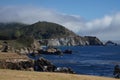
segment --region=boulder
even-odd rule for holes
[[[35,60],[34,65],[34,70],[37,71],[45,71],[43,72],[47,71],[50,72],[54,72],[54,71],[56,68],[56,66],[52,64],[52,63],[47,60],[43,58],[39,58],[38,60]]]

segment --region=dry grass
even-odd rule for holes
[[[23,71],[9,70],[4,69],[0,69],[0,80],[117,80],[113,78],[100,77],[94,76],[80,75],[71,74],[57,73],[42,72],[37,72]]]
[[[0,52],[0,60],[13,59],[28,59],[28,57],[27,56],[19,55],[16,53],[4,52]]]

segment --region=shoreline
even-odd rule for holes
[[[100,76],[103,77],[108,77],[106,76]],[[2,53],[6,55],[8,54],[4,53]],[[78,73],[76,74],[81,75],[83,74],[78,74]],[[113,76],[110,76],[111,79]],[[9,53],[8,53],[9,55],[11,54]],[[59,67],[58,65],[57,67]],[[96,74],[95,76],[97,76]],[[1,53],[1,52],[0,51],[0,53]],[[15,54],[16,54],[16,53],[15,52]],[[15,57],[15,56],[14,55],[14,57]],[[3,57],[2,56],[2,58],[3,58]],[[71,69],[72,69],[72,68],[71,67]],[[94,76],[94,75],[93,74],[93,76]]]

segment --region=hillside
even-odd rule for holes
[[[85,45],[102,45],[102,43],[98,38],[94,37],[83,37],[79,36],[73,32],[61,25],[55,23],[49,22],[37,22],[35,23],[30,25],[19,23],[0,23],[0,40],[6,40],[10,42],[12,42],[13,45],[15,45],[15,47],[18,47],[19,45],[23,47],[25,46],[26,47],[30,47],[33,42],[34,44],[34,40],[41,40],[39,41],[41,45],[56,46],[68,46]]]
[[[76,34],[71,31],[67,29],[63,26],[55,23],[47,22],[38,22],[36,23],[35,23],[31,25],[24,24],[20,23],[0,23],[0,40],[10,40],[18,38],[22,36],[31,36],[35,38],[36,39],[46,39],[58,37],[64,37],[72,35],[71,36],[75,35]]]
[[[17,23],[13,22],[15,23],[0,23],[0,40],[12,40],[17,38],[17,33],[16,32],[22,27],[26,26],[26,24],[21,23]]]
[[[71,31],[67,29],[63,26],[55,23],[47,22],[38,22],[36,23],[35,23],[31,25],[21,28],[20,31],[21,33],[22,31],[23,35],[32,36],[36,39],[46,39],[55,38],[58,37],[56,38],[62,37],[73,36],[77,35]]]
[[[23,71],[9,70],[4,69],[0,69],[0,80],[118,80],[113,78],[100,77],[94,76],[80,75],[71,74],[57,73],[42,72],[37,72]]]
[[[29,25],[21,23],[0,23],[0,40],[0,44],[2,44],[1,42],[4,42],[2,41],[7,40],[7,42],[11,45],[15,47],[30,47],[31,45],[34,41],[35,39],[39,40],[37,39],[49,39],[58,38],[70,36],[75,36],[77,35],[73,32],[67,29],[63,26],[55,23],[47,22],[36,22],[36,23]]]

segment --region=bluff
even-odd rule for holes
[[[90,36],[86,36],[84,37],[89,43],[89,45],[103,45],[103,43],[96,37]]]
[[[24,46],[31,46],[32,42],[33,44],[35,39],[36,40],[42,45],[55,46],[70,46],[87,45],[102,45],[102,42],[96,37],[84,37],[80,36],[69,30],[63,26],[55,23],[47,22],[36,22],[38,23],[31,24],[31,25],[19,23],[0,23],[0,40],[14,40],[14,43],[15,41],[17,45],[22,44]]]

